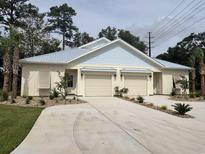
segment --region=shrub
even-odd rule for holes
[[[166,105],[162,105],[161,107],[160,105],[160,109],[165,110],[167,110],[167,106]]]
[[[28,99],[31,100],[34,98],[32,96],[28,96]]]
[[[189,96],[191,98],[195,98],[196,96],[196,94],[194,93],[190,93]]]
[[[44,100],[42,99],[40,99],[39,102],[40,105],[45,105],[46,104]]]
[[[195,93],[196,97],[200,97],[200,92],[197,92]]]
[[[177,112],[177,113],[181,115],[185,115],[185,114],[193,109],[189,104],[179,103],[175,103],[177,104],[172,105]]]
[[[173,88],[171,93],[170,94],[171,96],[175,96],[176,94],[176,90]]]
[[[137,99],[139,103],[143,103],[144,102],[144,98],[142,96],[138,96]]]
[[[53,100],[54,98],[54,96],[53,95],[49,95],[50,100]]]
[[[8,96],[8,92],[4,91],[1,91],[0,94],[0,99],[1,101],[5,101],[8,100],[9,94]]]
[[[116,87],[114,88],[115,92],[115,96],[122,97],[124,95],[122,94],[127,94],[128,92],[128,88],[125,88],[119,89],[119,87]]]
[[[26,99],[26,104],[30,104],[30,100],[28,96]]]

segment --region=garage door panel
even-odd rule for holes
[[[85,95],[88,96],[112,96],[112,84],[111,75],[85,75]]]
[[[128,94],[131,95],[135,96],[136,95],[147,95],[147,77],[145,76],[125,76],[125,87],[128,88]]]

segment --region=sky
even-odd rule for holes
[[[196,0],[191,6],[196,6],[192,8],[197,10],[199,12],[192,12],[196,14],[188,18],[182,18],[184,14],[192,13],[189,8],[185,9],[188,4],[192,2],[192,0],[30,0],[31,3],[39,7],[41,12],[49,11],[50,6],[60,5],[66,3],[73,8],[77,12],[77,16],[74,17],[74,24],[78,27],[81,32],[88,32],[91,36],[96,37],[101,29],[108,26],[115,27],[121,29],[126,29],[131,31],[135,35],[140,37],[144,41],[148,41],[147,34],[149,31],[153,32],[153,43],[152,56],[156,56],[161,53],[166,52],[169,47],[175,46],[177,42],[182,40],[186,36],[193,32],[203,32],[205,22],[203,21],[197,24],[196,20],[201,18],[203,13],[204,8],[199,8],[204,5],[203,0]],[[166,16],[178,5],[180,6],[169,16]],[[158,39],[163,36],[162,33],[163,31],[168,36],[161,40]],[[185,10],[178,16],[176,16],[180,10]],[[187,23],[182,24],[184,19]],[[179,27],[176,25],[180,23]],[[195,22],[196,24],[192,24]]]

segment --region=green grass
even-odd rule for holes
[[[0,105],[0,154],[7,154],[11,152],[13,150],[20,144],[27,135],[31,129],[38,117],[43,109],[41,108],[21,107],[4,105]]]

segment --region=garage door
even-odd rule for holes
[[[85,75],[85,96],[112,96],[112,82],[111,75]]]
[[[128,88],[128,94],[131,95],[135,96],[138,95],[147,95],[147,77],[145,76],[125,76],[125,87]]]

